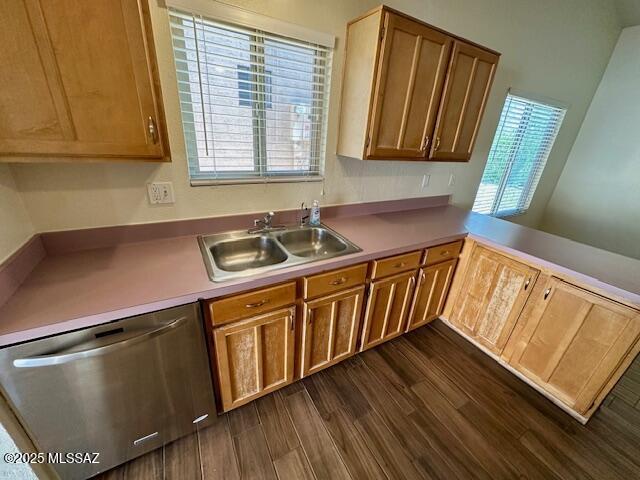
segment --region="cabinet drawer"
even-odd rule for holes
[[[373,265],[371,277],[372,279],[376,279],[403,272],[409,270],[419,268],[422,254],[421,250],[409,253],[373,261]]]
[[[456,258],[458,257],[464,241],[460,240],[455,242],[440,245],[426,249],[424,255],[422,263],[424,265],[430,265]]]
[[[366,278],[367,267],[366,263],[353,266],[303,278],[303,294],[305,299],[314,298],[359,285],[364,283]]]
[[[207,305],[211,321],[213,326],[218,326],[266,312],[295,303],[296,289],[295,282],[288,283],[246,293],[218,300],[207,301]]]

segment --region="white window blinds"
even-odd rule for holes
[[[185,142],[192,184],[205,183],[284,181],[320,178],[323,167],[332,50],[324,46],[268,33],[260,30],[218,21],[194,14],[171,8],[170,19]]]
[[[567,109],[514,95],[508,94],[505,103],[473,207],[474,212],[498,216],[506,216],[522,213],[528,209]]]

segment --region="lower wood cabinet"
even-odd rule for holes
[[[442,312],[457,260],[451,260],[423,268],[419,272],[418,277],[406,331],[412,330],[426,324],[439,317]]]
[[[304,303],[304,312],[300,359],[302,377],[309,375],[334,364],[356,353],[357,338],[359,330],[365,288],[363,284],[362,286],[354,288]]]
[[[404,332],[405,323],[408,315],[412,294],[414,290],[416,271],[412,270],[407,272],[371,282],[364,320],[360,350],[362,351],[400,335]]]
[[[289,307],[253,317],[217,328],[213,330],[216,363],[219,391],[223,410],[228,411],[292,382],[294,377],[295,317],[295,307]]]
[[[476,244],[472,251],[460,291],[454,305],[450,321],[464,332],[496,354],[500,354],[510,336],[539,273],[537,269],[516,261]]]
[[[638,340],[640,333],[640,312],[572,285],[554,277],[548,277],[544,287],[536,289],[536,297],[531,297],[521,317],[521,333],[509,343],[513,350],[509,362],[512,366],[580,414],[585,414],[601,399],[598,394],[607,392],[619,378],[626,367],[620,368]]]

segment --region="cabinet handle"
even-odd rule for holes
[[[434,151],[437,151],[439,149],[440,145],[440,137],[436,137],[435,143],[434,146]]]
[[[336,279],[330,282],[330,285],[340,285],[346,283],[347,279],[347,277],[342,277],[338,279]]]
[[[544,293],[544,300],[546,300],[551,292],[552,289],[551,288],[547,288],[545,292]]]
[[[439,254],[442,256],[448,256],[450,255],[450,251],[447,250],[442,252]]]
[[[423,140],[423,141],[422,145],[421,150],[425,151],[427,148],[429,141],[429,137],[427,136],[425,136]]]
[[[148,124],[147,124],[149,135],[151,139],[154,144],[158,142],[158,137],[157,128],[154,120],[152,116],[149,116],[148,119]]]
[[[410,280],[411,286],[412,287],[414,287],[416,282],[416,281],[415,277],[411,276],[409,280]]]
[[[530,279],[527,279],[525,283],[524,284],[524,288],[525,292],[527,290],[530,283]]]
[[[268,303],[269,301],[269,299],[264,299],[258,302],[252,303],[250,303],[245,305],[246,308],[255,308],[260,307]]]
[[[406,266],[406,262],[403,261],[398,263],[393,266],[395,268],[401,268]]]

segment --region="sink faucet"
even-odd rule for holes
[[[253,228],[248,229],[248,233],[256,233],[269,231],[276,230],[281,230],[285,228],[284,226],[273,226],[272,221],[275,214],[274,212],[270,211],[261,219],[255,219]]]

